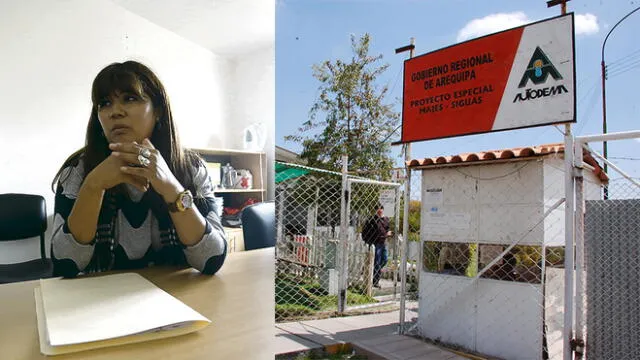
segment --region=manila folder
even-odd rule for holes
[[[189,333],[202,329],[210,323],[208,319],[141,276],[135,273],[123,273],[96,277],[69,279],[56,278],[40,280],[40,286],[35,289],[36,309],[41,352],[46,355],[54,355],[171,337]]]

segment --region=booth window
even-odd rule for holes
[[[509,247],[506,245],[498,245],[480,244],[480,255],[479,268],[483,269],[491,265],[480,277],[485,278],[506,281],[532,283],[541,283],[542,256],[542,246],[515,246],[503,255],[499,256]],[[499,258],[496,262],[492,260]]]
[[[423,243],[423,270],[427,272],[449,275],[459,276],[474,277],[477,273],[477,244],[467,243],[443,242],[432,242],[428,241]]]

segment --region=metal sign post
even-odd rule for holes
[[[399,331],[400,334],[404,334],[405,330],[406,282],[406,273],[407,261],[408,243],[409,209],[411,185],[411,171],[407,164],[411,159],[411,144],[407,142],[404,146],[405,172],[404,205],[403,231],[402,238],[402,244],[400,270],[401,286]],[[410,52],[409,59],[413,57],[415,46],[415,38],[410,38],[410,45],[396,49],[396,53],[403,52],[409,50]],[[420,269],[417,270],[419,274]]]

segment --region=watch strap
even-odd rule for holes
[[[177,200],[173,202],[167,203],[168,209],[171,212],[178,212],[177,201],[179,201],[181,197],[181,194],[180,194],[177,199]]]

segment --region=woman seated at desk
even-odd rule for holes
[[[111,270],[141,268],[150,264],[189,265],[206,274],[214,274],[224,263],[227,244],[222,226],[216,211],[212,184],[205,165],[198,155],[181,147],[173,121],[165,89],[154,73],[144,65],[133,61],[110,64],[98,74],[92,85],[92,108],[86,134],[85,147],[69,157],[55,177],[52,185],[57,183],[52,243],[52,258],[54,266],[54,276],[74,276],[81,272],[87,273]]]

